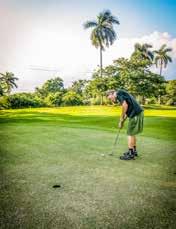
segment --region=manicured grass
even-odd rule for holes
[[[116,132],[116,125],[120,112],[120,107],[92,106],[94,107],[76,107],[27,109],[0,111],[0,228],[62,228],[84,228],[88,229],[101,228],[106,229],[147,228],[175,228],[176,206],[176,145],[175,141],[176,125],[176,108],[155,106],[145,107],[145,129],[138,139],[139,158],[133,161],[121,161],[117,158],[126,150],[126,133],[125,128],[121,133],[116,156],[112,157],[106,155],[110,151]],[[60,184],[62,188],[52,189],[53,184]],[[102,157],[103,152],[106,156]]]

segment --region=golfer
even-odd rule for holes
[[[136,139],[136,135],[142,132],[143,130],[143,116],[144,118],[143,110],[139,104],[137,102],[133,96],[126,91],[121,89],[120,89],[116,91],[115,90],[111,90],[107,92],[107,96],[111,101],[115,103],[119,101],[122,107],[122,111],[120,119],[118,126],[121,130],[123,127],[124,123],[128,117],[128,119],[129,119],[127,131],[128,139],[128,151],[123,154],[120,158],[122,160],[131,160],[135,158],[135,156],[138,156],[137,150]]]

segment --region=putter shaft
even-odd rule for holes
[[[115,147],[117,143],[119,138],[121,128],[120,130],[119,128],[119,131],[117,133],[113,146],[112,150],[110,154],[110,155],[114,155],[114,153]]]

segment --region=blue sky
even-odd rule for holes
[[[99,63],[99,52],[91,45],[90,38],[90,31],[83,30],[82,24],[87,20],[94,19],[98,13],[105,9],[111,10],[112,14],[116,15],[120,21],[120,25],[116,26],[116,30],[118,38],[114,44],[104,53],[103,57],[104,65],[110,64],[115,59],[122,56],[129,57],[136,42],[142,43],[147,42],[152,44],[154,48],[158,48],[164,43],[173,48],[172,56],[173,61],[164,72],[166,79],[171,79],[176,78],[176,32],[175,28],[176,14],[176,0],[152,0],[93,0],[86,1],[74,0],[12,0],[8,0],[4,1],[0,0],[0,12],[2,20],[0,22],[1,35],[0,38],[0,71],[12,71],[20,78],[18,91],[33,91],[35,87],[40,85],[46,80],[57,74],[63,78],[67,86],[74,80],[81,78],[89,78],[93,69],[95,69]],[[36,67],[43,67],[52,70],[44,72],[34,71]]]
[[[73,15],[78,13],[91,15],[95,15],[104,9],[109,9],[118,16],[122,24],[122,36],[126,35],[133,36],[138,34],[141,35],[157,30],[164,31],[168,32],[174,36],[176,36],[176,31],[174,27],[174,23],[176,20],[176,0],[114,0],[91,0],[87,1],[81,0],[23,0],[7,0],[7,2],[17,8],[26,9],[30,9],[35,10],[39,12],[45,8],[55,5],[58,10],[58,14],[60,9],[64,11],[69,17],[69,13],[73,14]],[[125,30],[132,21],[133,29]]]

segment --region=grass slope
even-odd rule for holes
[[[107,154],[111,149],[116,131],[116,125],[120,112],[119,107],[107,107],[95,106],[90,107],[44,108],[0,111],[0,220],[0,228],[82,228],[103,228],[107,229],[114,228],[120,229],[133,228],[171,228],[175,228],[176,204],[176,159],[175,155],[176,109],[169,107],[145,107],[145,130],[138,140],[140,156],[134,161],[119,161],[118,156],[126,150],[126,133],[123,129],[120,138],[120,143],[117,147],[117,157],[101,156],[101,152]],[[52,189],[53,184],[61,184],[61,189]]]

